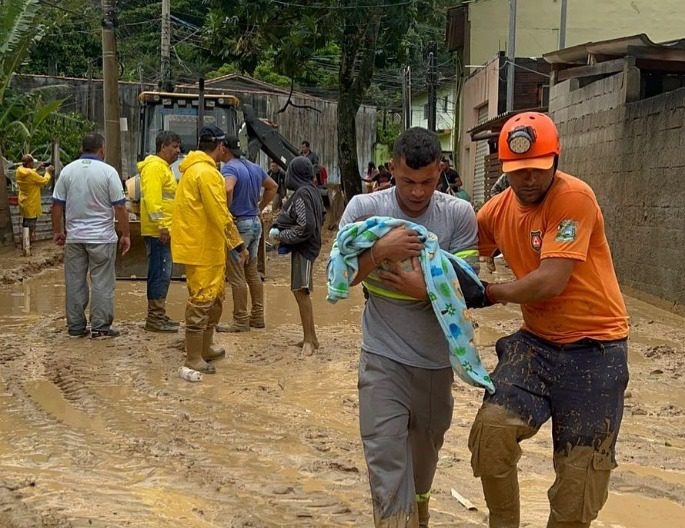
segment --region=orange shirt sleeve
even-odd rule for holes
[[[492,200],[481,207],[477,214],[478,232],[478,248],[480,256],[492,256],[498,248],[495,239],[492,227],[492,216],[494,212]]]
[[[555,203],[550,215],[547,219],[547,226],[543,239],[540,258],[565,258],[583,262],[586,261],[591,238],[598,216],[598,205],[592,196],[585,192],[577,191],[562,194]]]

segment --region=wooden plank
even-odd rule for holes
[[[562,82],[569,79],[607,75],[617,73],[623,71],[625,62],[624,58],[620,58],[591,65],[575,67],[558,71],[556,78],[557,82]]]

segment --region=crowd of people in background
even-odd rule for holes
[[[377,166],[373,161],[369,161],[367,166],[367,170],[362,176],[366,192],[373,192],[380,191],[395,186],[394,167],[392,161],[388,161]],[[446,156],[442,156],[440,160],[440,176],[436,188],[440,192],[452,195],[471,203],[471,196],[464,190],[462,181],[457,171],[451,167],[450,159]]]

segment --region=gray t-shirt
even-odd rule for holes
[[[114,215],[113,206],[126,204],[122,184],[117,172],[113,167],[90,155],[86,155],[64,167],[56,183],[53,195],[53,201],[65,204],[66,220],[66,243],[117,243],[117,237],[114,226]]]
[[[450,366],[447,341],[429,302],[395,300],[371,294],[365,308],[362,323],[362,348],[368,352],[380,355],[410,366],[431,369],[445,368]],[[356,196],[350,201],[340,221],[340,228],[367,215],[388,216],[413,222],[422,225],[438,236],[440,247],[452,253],[464,250],[477,248],[477,223],[473,207],[464,200],[436,191],[427,210],[419,217],[411,218],[402,211],[397,200],[395,187],[387,190]]]

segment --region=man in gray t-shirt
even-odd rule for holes
[[[358,273],[352,284],[363,281],[370,295],[364,311],[362,327],[362,350],[359,369],[360,427],[369,474],[376,526],[428,526],[428,501],[441,445],[451,421],[453,402],[451,391],[453,376],[449,361],[447,341],[430,304],[417,257],[423,247],[416,232],[399,227],[378,240],[373,247],[360,256]],[[349,203],[340,222],[340,227],[373,215],[405,219],[424,226],[437,235],[441,248],[463,257],[477,256],[477,224],[473,207],[464,200],[434,191],[440,174],[441,147],[435,134],[421,128],[411,128],[403,133],[394,144],[393,162],[396,187],[372,194],[355,196]]]
[[[104,136],[92,132],[83,138],[81,157],[65,167],[55,185],[52,210],[53,238],[56,244],[65,246],[64,264],[65,268],[66,310],[69,337],[82,337],[88,334],[85,310],[90,301],[91,337],[116,337],[119,332],[111,327],[114,311],[115,266],[117,242],[114,221],[116,216],[122,234],[119,244],[122,254],[126,253],[130,247],[129,225],[122,185],[116,170],[104,162]],[[66,210],[66,236],[63,227],[63,217]],[[92,296],[88,284],[88,274],[91,280]]]

